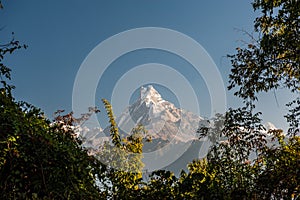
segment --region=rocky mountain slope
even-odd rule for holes
[[[130,130],[138,124],[143,124],[148,131],[148,134],[152,136],[153,139],[160,139],[169,141],[174,140],[178,141],[185,142],[192,140],[196,138],[195,134],[197,129],[199,125],[199,121],[203,119],[202,118],[192,113],[176,107],[174,104],[167,101],[163,99],[159,93],[155,90],[153,86],[150,85],[146,87],[141,87],[140,91],[140,95],[136,102],[128,106],[122,114],[117,118],[117,122],[119,127],[123,132],[130,133]]]

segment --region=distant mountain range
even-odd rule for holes
[[[186,165],[194,159],[205,157],[209,147],[210,143],[209,141],[199,141],[196,132],[199,127],[199,124],[204,120],[203,118],[185,110],[177,107],[174,104],[163,99],[157,90],[151,85],[146,86],[148,87],[141,87],[139,98],[132,104],[127,107],[116,120],[121,134],[125,136],[130,134],[131,130],[139,124],[142,124],[146,129],[152,138],[152,142],[144,144],[143,153],[145,166],[145,170],[151,171],[161,169],[171,170],[176,173],[180,173],[181,169],[186,169]],[[85,140],[85,146],[91,148],[97,149],[104,141],[109,141],[109,126],[103,130],[100,128],[96,128],[92,130],[84,128],[80,131]],[[268,122],[266,126],[269,128],[274,128],[275,126]]]
[[[128,106],[116,119],[120,133],[124,135],[130,134],[131,130],[139,124],[141,124],[145,127],[152,139],[160,139],[166,141],[188,142],[197,138],[196,131],[199,126],[199,122],[204,119],[183,109],[177,108],[174,104],[163,99],[156,89],[151,85],[140,88],[140,96],[133,104]],[[103,132],[107,136],[109,136],[109,127],[107,127],[103,130],[98,128],[94,130],[83,131],[83,135],[91,145],[97,146],[97,142],[100,136],[96,133]],[[104,137],[102,133],[100,137]],[[106,140],[106,138],[102,138],[102,140]]]

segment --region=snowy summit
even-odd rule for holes
[[[117,119],[117,122],[120,129],[126,133],[129,133],[132,128],[139,124],[144,125],[150,135],[154,138],[160,138],[166,140],[170,140],[174,139],[180,141],[194,140],[196,131],[202,118],[192,113],[176,107],[174,104],[163,99],[160,94],[151,84],[146,87],[140,87],[140,96],[133,104],[128,106]]]
[[[154,88],[152,85],[150,85],[146,87],[141,87],[140,90],[140,100],[144,101],[148,107],[151,104],[155,104],[164,102],[164,101],[161,96]]]

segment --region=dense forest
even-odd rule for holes
[[[27,47],[13,37],[9,42],[1,41],[0,48],[0,74],[1,78],[0,103],[0,199],[7,199],[300,199],[300,75],[300,0],[253,0],[253,9],[260,14],[254,21],[255,36],[249,35],[249,41],[246,46],[236,48],[236,53],[228,56],[232,65],[229,77],[228,89],[233,90],[236,97],[242,99],[244,106],[236,109],[231,108],[224,114],[217,114],[212,121],[215,126],[199,127],[198,132],[200,137],[225,137],[226,141],[214,139],[206,159],[195,160],[188,165],[188,171],[183,171],[178,178],[172,171],[159,170],[152,173],[146,182],[142,177],[142,149],[144,141],[152,139],[143,137],[146,130],[141,126],[134,128],[130,136],[123,138],[119,133],[110,103],[103,99],[110,125],[110,134],[112,143],[105,143],[100,153],[91,155],[82,145],[81,139],[77,137],[74,128],[92,114],[100,111],[96,108],[87,108],[87,112],[80,118],[74,118],[72,112],[65,114],[61,111],[56,112],[55,120],[47,119],[39,108],[26,102],[16,101],[13,95],[13,82],[10,67],[5,64],[5,58],[16,51],[23,51]],[[263,92],[269,92],[282,87],[298,97],[286,105],[288,112],[285,117],[290,126],[287,134],[279,129],[272,129],[267,132],[261,121],[261,113],[255,111],[255,105],[259,100],[258,95]],[[269,140],[274,141],[274,145],[269,145]],[[0,7],[5,10],[5,6],[0,3]],[[105,164],[99,160],[106,160]],[[122,166],[121,170],[115,166]]]

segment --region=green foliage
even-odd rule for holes
[[[191,163],[188,165],[189,173],[182,172],[179,181],[180,197],[186,199],[211,199],[213,198],[218,199],[222,199],[222,195],[221,189],[223,188],[216,188],[219,186],[217,181],[216,183],[215,172],[213,171],[209,171],[211,170],[206,159],[202,159],[204,160],[195,160]]]
[[[233,111],[231,109],[227,114],[224,127],[221,135],[226,135],[226,140],[216,142],[212,147],[206,159],[195,161],[189,164],[188,169],[188,173],[182,173],[179,179],[179,197],[185,199],[286,199],[299,198],[300,194],[299,188],[300,166],[300,140],[299,136],[287,137],[282,134],[282,130],[269,130],[268,134],[263,134],[257,121],[257,127],[246,125],[252,123],[252,117],[248,118],[250,113],[242,109]],[[269,140],[273,140],[273,145],[266,142],[267,135]],[[238,114],[241,118],[237,117],[237,113],[242,111],[242,115]],[[237,130],[231,127],[239,127]]]
[[[0,73],[2,86],[0,89],[0,189],[0,199],[101,199],[101,193],[99,189],[96,185],[96,178],[101,178],[104,168],[94,157],[88,155],[86,150],[81,147],[81,141],[75,135],[72,126],[76,124],[71,114],[58,117],[59,120],[53,123],[46,119],[41,111],[37,108],[25,102],[16,102],[12,95],[12,86],[5,81],[10,80],[10,69],[3,62],[4,57],[7,53],[11,53],[22,47],[18,41],[12,40],[9,44],[1,45],[0,52]]]
[[[10,54],[12,54],[15,50],[23,48],[27,49],[27,45],[21,45],[19,41],[13,38],[11,41],[6,44],[0,44],[0,74],[1,84],[3,85],[3,89],[0,90],[7,90],[5,91],[9,94],[7,95],[11,95],[11,90],[15,87],[13,86],[8,84],[7,81],[7,80],[11,80],[11,73],[10,75],[11,69],[7,66],[5,65],[3,61],[4,61],[5,55]],[[1,7],[1,1],[0,3],[0,9]],[[14,33],[11,34],[14,36]]]
[[[259,36],[258,39],[254,39],[246,48],[237,48],[237,53],[230,56],[233,68],[229,77],[230,81],[229,89],[239,88],[234,94],[244,99],[245,103],[254,107],[253,101],[257,100],[257,94],[263,91],[267,92],[273,89],[282,88],[288,89],[299,96],[300,90],[300,22],[300,2],[296,0],[255,0],[253,4],[254,9],[261,11],[261,16],[257,17],[255,21],[254,27]],[[290,126],[288,133],[289,137],[282,136],[282,130],[271,130],[270,133],[274,136],[273,140],[278,142],[280,146],[269,147],[266,145],[261,145],[257,147],[258,157],[254,162],[253,168],[257,168],[253,175],[257,191],[255,193],[261,198],[268,199],[272,198],[277,199],[289,199],[299,197],[299,189],[300,185],[299,178],[299,165],[300,161],[299,156],[299,137],[300,103],[299,97],[287,104],[289,112],[285,117]],[[250,117],[251,123],[254,123],[254,119]]]
[[[290,137],[282,136],[282,130],[270,130],[267,135],[264,128],[261,124],[260,113],[254,113],[255,103],[258,99],[256,94],[279,88],[285,88],[299,95],[300,90],[300,72],[299,59],[300,55],[299,30],[300,2],[295,0],[273,1],[267,0],[261,1],[257,0],[252,4],[256,10],[261,10],[262,14],[255,21],[255,29],[259,36],[258,40],[252,37],[252,42],[248,44],[246,48],[237,48],[237,54],[229,56],[233,67],[230,76],[229,89],[237,88],[235,95],[244,99],[245,106],[237,109],[229,109],[225,116],[223,128],[218,129],[214,126],[208,127],[201,127],[198,131],[201,137],[216,138],[225,138],[222,142],[213,140],[213,145],[207,157],[207,162],[204,166],[203,161],[195,162],[186,177],[190,185],[196,184],[198,188],[204,188],[200,191],[195,191],[192,185],[189,191],[193,191],[189,197],[212,199],[212,196],[205,196],[200,192],[205,190],[209,194],[214,194],[225,199],[286,199],[299,198],[300,176],[299,169],[300,165],[299,136],[299,119],[300,115],[299,98],[288,104],[289,112],[285,117],[290,125],[289,133]],[[274,138],[272,142],[279,145],[270,146],[270,137]],[[221,117],[216,117],[213,121],[220,122]],[[189,178],[197,171],[197,178]]]
[[[246,48],[237,47],[237,54],[229,56],[233,67],[230,76],[229,89],[237,88],[235,95],[243,99],[246,106],[236,109],[230,109],[224,117],[218,116],[206,125],[199,128],[200,137],[208,137],[213,143],[206,160],[196,161],[190,164],[188,174],[182,173],[180,180],[180,187],[181,195],[189,199],[295,199],[300,197],[300,184],[299,180],[300,174],[300,161],[299,127],[300,113],[299,98],[288,104],[289,112],[285,117],[290,125],[288,133],[290,137],[284,136],[281,130],[270,130],[267,135],[265,129],[261,124],[260,113],[254,113],[255,103],[258,99],[256,94],[279,88],[285,88],[299,95],[300,90],[300,70],[299,61],[300,55],[299,30],[300,2],[296,0],[270,1],[272,0],[255,0],[253,6],[255,10],[260,10],[262,14],[255,21],[254,27],[259,36],[256,40],[252,35],[252,42],[248,44]],[[225,123],[220,126],[215,126],[220,122]],[[270,137],[275,145],[270,144]]]
[[[230,199],[235,199],[250,198],[251,193],[255,187],[254,183],[257,171],[260,170],[256,167],[252,167],[251,154],[253,154],[266,146],[265,135],[261,132],[265,129],[260,124],[259,113],[253,115],[250,108],[244,107],[235,110],[231,109],[225,114],[223,128],[214,134],[222,136],[223,140],[217,142],[213,144],[207,157],[207,161],[194,162],[189,168],[190,172],[189,175],[197,172],[198,178],[202,177],[197,183],[206,190],[205,196],[199,191],[195,194],[207,198]],[[220,121],[216,117],[215,120]]]
[[[297,98],[297,99],[287,104],[287,105],[289,108],[289,113],[285,116],[290,126],[289,131],[288,129],[288,134],[292,136],[295,136],[300,133],[300,98]]]
[[[207,137],[211,143],[212,142],[214,144],[221,139],[222,135],[222,129],[224,128],[224,124],[225,116],[219,113],[217,113],[214,118],[213,118],[210,120],[205,120],[201,121],[199,127],[197,131],[198,134],[199,132],[199,139],[204,138],[202,137]]]
[[[112,108],[111,104],[105,99],[102,99],[103,104],[105,105],[105,109],[106,109],[110,124],[110,132],[113,144],[117,147],[120,148],[121,146],[121,141],[117,125],[115,121],[115,119]]]
[[[229,56],[231,59],[233,68],[230,76],[230,82],[229,89],[236,87],[240,88],[235,94],[241,98],[254,100],[257,99],[256,94],[262,91],[267,91],[281,87],[289,88],[293,92],[299,92],[300,88],[300,43],[299,30],[300,2],[297,0],[255,0],[253,4],[254,9],[261,10],[262,15],[255,19],[255,29],[259,34],[260,38],[256,39],[253,38],[254,42],[250,43],[247,48],[237,48],[237,54]]]
[[[273,139],[276,139],[279,143],[279,145],[271,147],[266,147],[262,152],[262,153],[256,161],[256,165],[259,165],[260,170],[259,175],[255,181],[256,189],[257,194],[261,197],[268,199],[274,198],[279,199],[291,199],[296,197],[300,198],[300,169],[300,136],[295,136],[290,138],[286,138],[281,131],[275,130],[271,130],[274,135]]]
[[[131,199],[136,197],[137,193],[140,188],[142,184],[142,170],[144,166],[142,159],[143,138],[146,138],[147,132],[142,125],[138,125],[137,127],[133,128],[131,132],[127,137],[121,138],[119,132],[113,113],[111,104],[106,100],[102,99],[106,109],[110,124],[110,131],[112,143],[107,142],[102,145],[96,156],[99,160],[107,166],[106,176],[107,178],[102,184],[107,191],[107,197],[115,199]]]
[[[163,170],[159,170],[154,172],[151,174],[151,179],[144,191],[145,192],[143,200],[144,199],[176,199],[178,196],[178,180],[172,172]]]
[[[91,198],[98,199],[100,196],[100,191],[95,185],[96,175],[101,174],[102,167],[98,161],[87,154],[87,151],[82,148],[78,139],[74,137],[74,132],[71,128],[66,128],[64,123],[51,124],[38,109],[25,103],[16,103],[2,90],[0,101],[0,137],[1,135],[0,146],[1,155],[0,162],[0,181],[1,199],[21,199],[37,197],[37,198],[56,199],[64,199]]]

